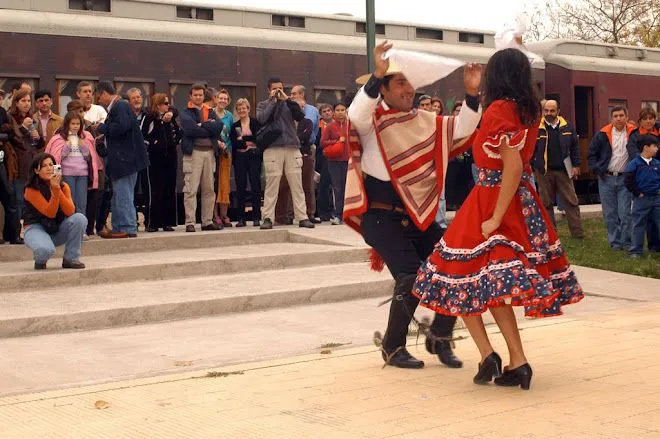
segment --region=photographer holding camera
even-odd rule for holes
[[[82,238],[87,225],[87,218],[81,213],[76,213],[74,204],[69,186],[62,181],[61,165],[55,165],[55,159],[51,154],[40,153],[34,159],[29,169],[30,177],[25,192],[25,209],[24,213],[25,243],[33,252],[36,270],[46,269],[47,262],[56,252],[55,246],[66,245],[61,268],[76,269],[82,269],[86,266],[80,261]]]
[[[282,174],[284,173],[291,191],[295,219],[299,222],[299,227],[314,228],[314,224],[309,220],[306,210],[305,198],[302,183],[302,156],[295,122],[299,122],[304,119],[305,115],[299,104],[291,99],[286,95],[282,81],[278,78],[271,78],[268,82],[269,98],[257,104],[257,119],[263,127],[257,136],[257,143],[263,151],[263,159],[266,176],[266,185],[264,196],[263,219],[260,229],[272,229]]]

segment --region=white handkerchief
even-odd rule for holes
[[[389,58],[399,67],[401,71],[413,87],[417,89],[435,82],[447,76],[459,67],[466,63],[455,59],[435,55],[392,48],[384,56],[385,59]]]

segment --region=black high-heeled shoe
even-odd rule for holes
[[[473,381],[476,384],[486,384],[495,378],[496,379],[502,375],[502,361],[500,357],[496,352],[492,352],[489,356],[484,359],[482,363],[479,363],[479,368],[477,374],[474,376]]]
[[[529,390],[533,373],[531,366],[527,363],[526,363],[514,369],[505,370],[501,377],[495,378],[494,383],[499,386],[513,387],[520,386],[524,390]]]

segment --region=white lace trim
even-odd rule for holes
[[[520,244],[507,238],[503,235],[499,234],[490,236],[488,240],[471,249],[467,248],[450,248],[442,237],[438,244],[438,248],[440,251],[452,254],[465,255],[470,255],[478,253],[489,246],[494,241],[499,240],[508,241],[515,250],[520,252],[524,252],[524,247]],[[526,257],[530,258],[544,258],[543,254],[539,252],[525,252]],[[556,242],[548,247],[548,253],[558,250],[560,248],[561,244],[558,239]]]
[[[552,280],[558,280],[565,279],[572,275],[573,271],[569,265],[564,271],[554,274],[549,277]]]
[[[528,133],[528,129],[523,129],[524,134],[522,140],[517,144],[513,145],[509,144],[512,137],[505,133],[500,134],[496,137],[492,137],[488,139],[494,139],[498,143],[492,143],[488,140],[484,141],[482,148],[488,157],[495,159],[501,159],[501,155],[493,151],[489,147],[497,149],[499,147],[503,137],[506,141],[506,146],[510,148],[515,148],[519,151],[522,150],[525,144]]]

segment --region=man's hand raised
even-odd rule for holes
[[[389,67],[389,59],[383,59],[383,54],[391,48],[394,45],[386,40],[378,44],[374,49],[374,62],[375,68],[373,73],[375,77],[379,78],[383,78],[386,74]]]

